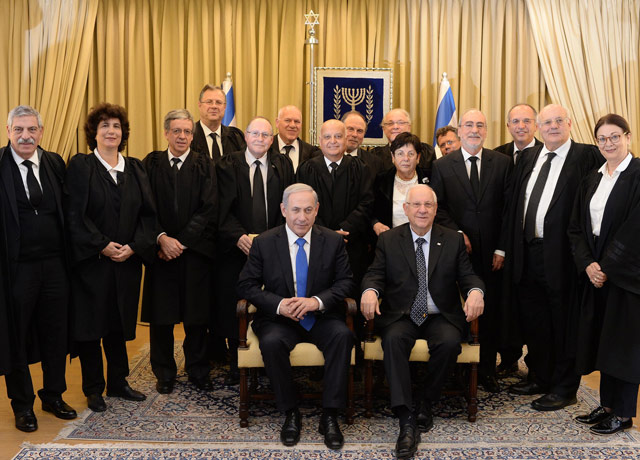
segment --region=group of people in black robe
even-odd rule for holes
[[[438,131],[445,155],[437,160],[434,149],[412,134],[409,113],[399,108],[387,113],[381,126],[390,144],[369,150],[361,148],[368,123],[358,111],[324,123],[316,148],[299,139],[303,114],[293,105],[278,111],[275,136],[269,119],[254,117],[244,131],[221,124],[227,100],[221,88],[206,85],[199,95],[199,122],[185,109],[171,110],[163,120],[168,149],[149,153],[143,161],[122,155],[130,133],[126,109],[106,102],[91,109],[84,128],[91,153],[74,155],[66,168],[60,157],[39,147],[44,125],[37,111],[25,105],[14,108],[8,118],[9,145],[0,150],[0,249],[1,253],[0,364],[19,430],[37,430],[29,363],[43,363],[42,409],[64,419],[76,418],[76,411],[64,402],[66,355],[80,357],[83,391],[93,412],[108,409],[102,394],[141,402],[146,396],[129,385],[126,341],[135,338],[141,282],[145,265],[141,319],[150,324],[151,364],[159,394],[172,393],[176,379],[173,326],[184,322],[185,372],[199,391],[211,391],[210,360],[229,359],[228,385],[238,383],[236,302],[245,291],[235,288],[258,236],[289,222],[282,202],[285,189],[298,181],[311,187],[316,197],[315,225],[341,235],[353,278],[340,293],[363,301],[359,326],[391,307],[395,313],[380,323],[381,333],[394,322],[412,319],[411,306],[417,295],[426,297],[424,330],[446,330],[436,322],[454,325],[464,338],[465,326],[449,317],[449,305],[438,305],[438,273],[431,280],[428,255],[425,283],[415,282],[405,296],[387,300],[379,290],[383,253],[376,254],[376,244],[385,233],[402,226],[413,229],[421,211],[437,210],[434,224],[454,231],[442,241],[459,238],[463,256],[477,276],[462,297],[482,293],[480,383],[487,391],[500,392],[498,378],[515,373],[525,343],[528,375],[508,390],[519,395],[542,395],[530,403],[535,410],[556,410],[575,403],[580,374],[601,371],[601,406],[576,420],[590,424],[593,433],[610,434],[630,427],[635,413],[640,375],[639,339],[634,331],[640,320],[640,248],[635,234],[640,228],[640,161],[629,152],[631,134],[624,118],[611,114],[600,119],[594,131],[598,148],[570,140],[571,120],[563,106],[549,105],[538,114],[530,105],[518,104],[509,111],[506,124],[514,140],[493,150],[485,148],[487,118],[477,109],[464,113],[458,126]],[[432,426],[431,408],[455,359],[446,358],[438,368],[438,383],[414,402],[392,389],[392,407],[400,421],[397,457],[413,456],[422,433]],[[278,406],[288,414],[283,429],[288,445],[297,443],[295,404],[282,391]],[[435,200],[410,206],[406,192],[418,185],[428,185]],[[328,411],[325,441],[330,448],[341,448],[343,440],[335,432],[335,411]],[[395,292],[401,281],[387,275],[387,291]],[[372,308],[371,288],[382,301],[381,311]],[[279,261],[269,260],[272,270],[279,270]],[[373,258],[377,282],[371,284]],[[397,357],[411,350],[404,344]],[[106,356],[106,381],[102,355]],[[534,137],[539,128],[542,142]]]

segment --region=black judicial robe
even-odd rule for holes
[[[8,264],[6,239],[5,232],[3,203],[0,199],[0,376],[10,372],[11,368],[11,352],[9,336],[10,331],[9,324],[9,303],[10,299],[8,287],[8,275],[9,269]],[[0,150],[0,162],[4,151]]]
[[[219,195],[219,222],[218,245],[219,263],[216,267],[214,280],[216,303],[217,301],[216,315],[221,332],[217,334],[226,337],[237,338],[238,332],[236,313],[237,296],[236,287],[239,275],[247,259],[246,255],[235,245],[242,235],[251,233],[252,219],[252,193],[249,176],[250,170],[245,158],[245,150],[224,156],[216,165]],[[292,161],[284,155],[271,150],[266,153],[268,166],[266,194],[267,194],[267,211],[268,229],[281,225],[284,221],[280,208],[284,189],[295,182]]]
[[[156,205],[159,227],[156,234],[165,233],[181,242],[187,249],[176,259],[165,261],[157,257],[153,264],[146,267],[142,307],[142,320],[156,324],[175,324],[182,321],[188,325],[208,325],[211,300],[211,281],[215,252],[215,237],[217,222],[217,182],[213,161],[205,154],[191,150],[178,173],[178,213],[174,206],[174,174],[168,158],[168,150],[150,152],[143,161]]]
[[[318,195],[320,205],[316,220],[316,224],[335,230],[343,230],[349,232],[347,238],[347,250],[356,285],[360,283],[368,264],[367,247],[374,201],[373,188],[373,177],[368,167],[360,158],[344,155],[336,173],[335,184],[328,169],[324,156],[318,156],[310,159],[300,165],[297,171],[297,181],[311,186]]]
[[[157,225],[155,207],[148,179],[141,161],[125,156],[125,169],[121,176],[122,181],[117,185],[93,153],[88,155],[78,153],[69,162],[66,178],[66,214],[71,246],[72,270],[71,282],[72,294],[72,337],[78,341],[98,340],[109,333],[109,318],[114,316],[111,309],[117,308],[122,326],[125,340],[133,340],[135,336],[140,286],[143,262],[151,262],[154,256]],[[135,253],[124,262],[117,263],[101,255],[100,251],[111,241],[129,245]],[[109,303],[111,298],[115,299],[116,305]]]
[[[221,142],[223,150],[223,156],[227,155],[236,151],[246,149],[246,144],[243,131],[238,128],[230,126],[221,125]],[[191,146],[191,150],[195,150],[208,155],[211,159],[211,155],[209,154],[208,145],[204,131],[199,121],[196,121],[194,129],[194,136]],[[214,151],[213,158],[214,163],[216,163],[220,160],[221,156]]]
[[[621,173],[612,190],[606,204],[599,238],[596,243],[593,237],[589,209],[589,204],[603,175],[595,171],[586,177],[582,183],[576,199],[568,232],[579,277],[578,286],[578,301],[574,306],[570,322],[575,328],[571,338],[576,358],[576,367],[578,372],[585,375],[598,370],[628,382],[640,383],[640,264],[640,163],[640,159],[634,158],[625,171]],[[598,262],[608,279],[602,288],[596,289],[589,280],[585,268],[593,262]]]
[[[394,192],[395,178],[397,171],[395,167],[392,168],[377,175],[374,185],[374,198],[373,224],[379,222],[393,229],[392,220],[393,222],[393,196]],[[415,169],[418,176],[418,184],[427,184],[429,181],[424,174],[422,169]]]

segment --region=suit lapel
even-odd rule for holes
[[[575,151],[575,143],[571,140],[571,146],[567,154],[567,158],[565,160],[559,175],[553,195],[549,205],[548,209],[551,209],[558,200],[564,189],[569,181],[570,174],[574,169],[574,163],[579,160],[577,155]]]
[[[415,244],[412,238],[412,235],[409,224],[405,224],[406,226],[405,230],[402,235],[401,244],[401,250],[405,257],[409,265],[411,272],[417,281],[417,270],[416,261]]]
[[[453,159],[453,163],[452,167],[455,175],[461,184],[462,187],[470,198],[475,202],[476,198],[471,187],[469,176],[468,176],[463,156],[461,150],[452,153],[449,155],[454,155]]]
[[[39,151],[40,162],[44,167],[45,173],[47,177],[53,191],[58,213],[58,217],[60,222],[64,222],[63,214],[62,209],[62,202],[61,191],[59,186],[60,182],[60,178],[56,176],[53,165],[51,163],[49,157],[45,155],[43,151],[40,148]]]
[[[283,271],[286,284],[289,294],[293,298],[295,291],[293,284],[293,274],[290,256],[290,250],[285,225],[283,225],[275,240],[276,248],[276,253],[279,260],[279,264]]]
[[[483,149],[480,172],[480,188],[479,195],[477,201],[480,202],[488,186],[492,181],[492,177],[494,173],[492,157]]]
[[[428,273],[428,279],[430,279],[438,260],[442,250],[442,246],[444,243],[443,236],[442,238],[443,232],[434,225],[432,228],[431,236],[431,240],[429,243]]]
[[[590,182],[585,197],[585,204],[589,204],[597,188],[602,177],[602,174],[598,174],[594,180]],[[592,235],[593,231],[591,223],[590,212],[585,214],[585,219],[584,223],[586,230],[586,235]],[[594,240],[593,238],[587,238],[589,246],[592,252],[592,254],[596,254],[596,250]]]
[[[280,213],[279,203],[281,199],[279,191],[280,190],[280,186],[278,178],[281,177],[281,173],[278,169],[277,165],[273,162],[273,154],[269,151],[267,154],[267,191],[266,189],[268,207],[267,211],[268,215],[268,228],[274,228],[278,213]]]
[[[311,235],[311,251],[309,257],[309,268],[307,278],[307,292],[305,296],[310,292],[315,292],[312,290],[315,279],[315,273],[320,269],[325,245],[325,239],[323,234],[314,226]]]

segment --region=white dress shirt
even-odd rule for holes
[[[593,236],[600,236],[601,225],[606,205],[610,194],[621,173],[626,170],[632,159],[630,152],[621,163],[617,167],[611,175],[608,172],[606,161],[598,171],[602,176],[598,186],[590,202],[589,208]]]
[[[30,199],[29,189],[28,188],[27,181],[28,167],[22,163],[26,160],[21,157],[14,151],[13,147],[11,147],[11,151],[13,158],[15,162],[18,166],[27,198]],[[39,184],[42,190],[42,184],[40,179],[39,166],[39,159],[38,149],[36,149],[34,153],[31,157],[27,159],[33,163],[32,167],[35,177]]]
[[[401,179],[396,175],[394,178],[394,185],[392,201],[392,227],[394,228],[400,225],[407,223],[408,219],[404,211],[403,205],[406,199],[406,194],[409,187],[418,183],[418,177],[416,173],[413,178],[407,181]]]
[[[103,159],[96,148],[94,151],[96,157],[109,173],[113,179],[116,184],[118,183],[117,176],[117,172],[124,172],[125,164],[124,158],[118,151],[118,160],[117,165],[113,167]]]
[[[518,151],[522,152],[528,148],[535,146],[535,136],[528,145],[527,145],[522,149],[518,149],[515,143],[515,141],[513,141],[513,159],[514,165],[517,160],[518,162],[518,157],[514,154]],[[522,155],[520,153],[518,156]]]
[[[221,125],[216,129],[218,130],[213,131],[200,120],[200,124],[203,130],[209,151],[209,156],[212,157],[213,141],[212,137],[210,136],[211,132],[217,134],[215,136],[219,151],[221,155],[224,155],[221,139]]]
[[[259,158],[253,156],[247,148],[245,151],[245,159],[250,169],[249,173],[250,189],[253,196],[253,188],[254,176],[256,168],[257,167],[255,163],[257,159],[260,163],[260,168],[262,176],[263,185],[265,202],[265,208],[268,217],[267,183],[268,163],[266,154]]]
[[[571,146],[571,138],[567,142],[554,151],[556,155],[551,162],[550,170],[542,194],[537,211],[535,222],[535,236],[538,238],[544,238],[544,220],[555,190],[558,180],[561,171]],[[547,153],[550,152],[545,145],[542,149],[530,176],[526,188],[525,195],[524,216],[526,212],[528,206],[530,197],[542,166],[547,159]]]
[[[471,162],[469,159],[472,155],[466,151],[462,146],[461,150],[464,160],[465,167],[467,172],[467,175],[470,179],[471,167]],[[479,159],[476,162],[478,172],[478,179],[480,179],[481,170],[481,166],[482,148],[475,156]]]
[[[290,258],[293,277],[294,295],[297,297],[305,297],[306,292],[298,295],[297,288],[296,260],[298,251],[300,248],[297,242],[299,237],[285,224],[286,233],[287,235]],[[311,236],[312,228],[302,237],[305,241],[304,248],[307,260],[307,264],[309,264],[310,251],[311,245]],[[316,296],[312,296],[319,302],[319,310],[323,311],[325,307],[321,299]],[[279,314],[281,301],[277,308],[277,314]]]
[[[295,172],[299,164],[300,152],[300,148],[299,143],[297,138],[292,144],[290,144],[293,148],[289,151],[289,157],[293,164],[293,168]],[[278,149],[281,154],[286,154],[285,146],[288,146],[282,139],[278,133],[277,137],[278,143]]]

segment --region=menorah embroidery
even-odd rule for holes
[[[363,88],[340,88],[338,84],[334,88],[334,116],[337,120],[341,118],[341,107],[343,99],[350,106],[352,111],[355,111],[357,106],[366,101],[365,110],[365,117],[368,123],[372,120],[373,116],[374,103],[373,102],[373,90],[370,84],[367,89]]]

